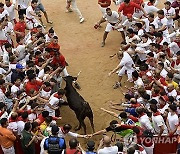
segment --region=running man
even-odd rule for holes
[[[75,11],[78,16],[79,16],[80,22],[81,23],[82,23],[84,22],[84,18],[81,13],[77,6],[76,1],[77,0],[67,0],[66,3],[66,12],[70,12]],[[72,10],[71,8],[72,5]]]

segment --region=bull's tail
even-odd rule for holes
[[[89,118],[90,122],[93,132],[94,134],[95,132],[94,125],[93,114],[92,110],[89,104],[90,103],[85,102],[86,104],[87,117]]]

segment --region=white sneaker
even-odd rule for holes
[[[83,23],[84,22],[84,18],[82,18],[84,17],[80,18],[80,23]]]

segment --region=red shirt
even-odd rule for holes
[[[36,123],[37,121],[39,125],[43,123],[45,120],[45,119],[42,115],[41,113],[36,120]],[[52,117],[53,120],[57,120],[59,118],[55,117]]]
[[[98,4],[102,7],[107,7],[111,5],[111,0],[98,0]],[[104,3],[106,2],[106,4],[100,5],[99,2]]]
[[[127,14],[134,14],[135,7],[136,8],[141,9],[141,6],[131,1],[131,3],[130,1],[128,5],[127,5],[123,2],[120,6],[118,10],[118,12],[119,12],[123,11],[123,15],[127,16]]]
[[[77,149],[68,149],[70,148],[66,149],[66,154],[76,154],[74,153],[78,154],[81,154],[81,152],[77,152]]]
[[[32,83],[33,82],[28,81],[25,87],[27,95],[30,95],[30,91],[33,90],[37,92],[42,85],[42,82],[36,80],[36,81]]]
[[[66,66],[65,58],[62,54],[58,57],[55,57],[54,55],[52,62],[53,65],[58,65],[63,67]]]
[[[140,5],[143,3],[143,0],[132,0],[132,2],[133,2]]]
[[[50,49],[51,49],[50,54],[53,55],[54,55],[54,50],[52,49],[54,49],[58,52],[60,49],[60,45],[59,44],[55,44],[52,42],[46,47]]]
[[[19,32],[23,32],[25,36],[26,23],[24,22],[17,22],[14,27],[14,30]]]

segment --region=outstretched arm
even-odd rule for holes
[[[118,118],[118,114],[114,112],[107,110],[103,108],[100,108],[100,109],[113,116],[117,118]]]

